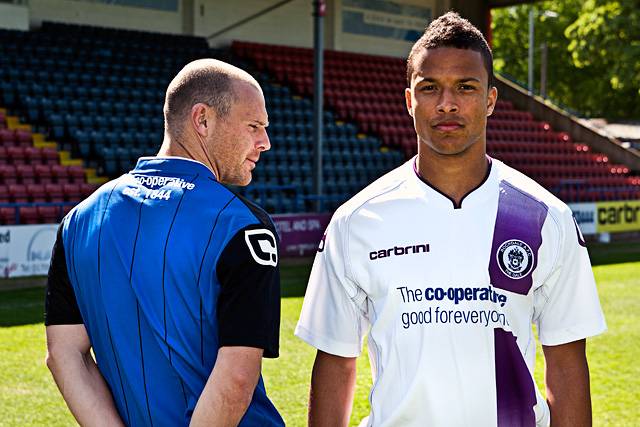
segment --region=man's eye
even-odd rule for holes
[[[434,85],[426,85],[421,88],[421,91],[432,91],[436,89],[436,86]]]
[[[462,84],[461,86],[460,84],[460,89],[465,91],[474,90],[475,88],[474,86],[470,85]]]

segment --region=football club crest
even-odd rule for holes
[[[513,239],[504,242],[500,246],[496,254],[498,266],[505,275],[513,279],[520,279],[527,276],[531,271],[534,264],[533,253],[529,245],[522,241]]]

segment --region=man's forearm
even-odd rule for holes
[[[118,413],[110,391],[95,362],[89,353],[85,354],[73,351],[68,353],[55,355],[47,354],[47,364],[61,393],[70,410],[80,425],[85,426],[123,426],[122,421]]]
[[[592,417],[589,378],[589,371],[585,354],[585,341],[581,340],[573,343],[550,347],[544,347],[546,366],[545,376],[547,392],[547,399],[550,407],[552,427],[569,427],[576,426],[587,427],[592,425]]]
[[[236,427],[241,420],[251,402],[252,397],[260,376],[262,349],[243,347],[221,347],[214,368],[197,403],[191,418],[190,427]]]
[[[356,359],[337,356],[318,351],[313,369],[311,384],[309,411],[309,427],[331,427],[348,426],[351,413],[354,394],[356,377]]]

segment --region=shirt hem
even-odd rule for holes
[[[313,347],[324,352],[343,357],[358,357],[361,353],[361,349],[349,344],[339,342],[327,337],[318,336],[299,324],[297,324],[294,335]]]
[[[541,344],[547,346],[559,345],[564,344],[599,335],[603,333],[608,329],[604,322],[600,322],[596,324],[584,325],[578,326],[545,333],[540,335],[539,339]]]

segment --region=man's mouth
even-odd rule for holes
[[[453,121],[442,121],[444,122],[439,122],[432,126],[437,130],[443,132],[451,132],[460,129],[464,127],[461,122]]]

